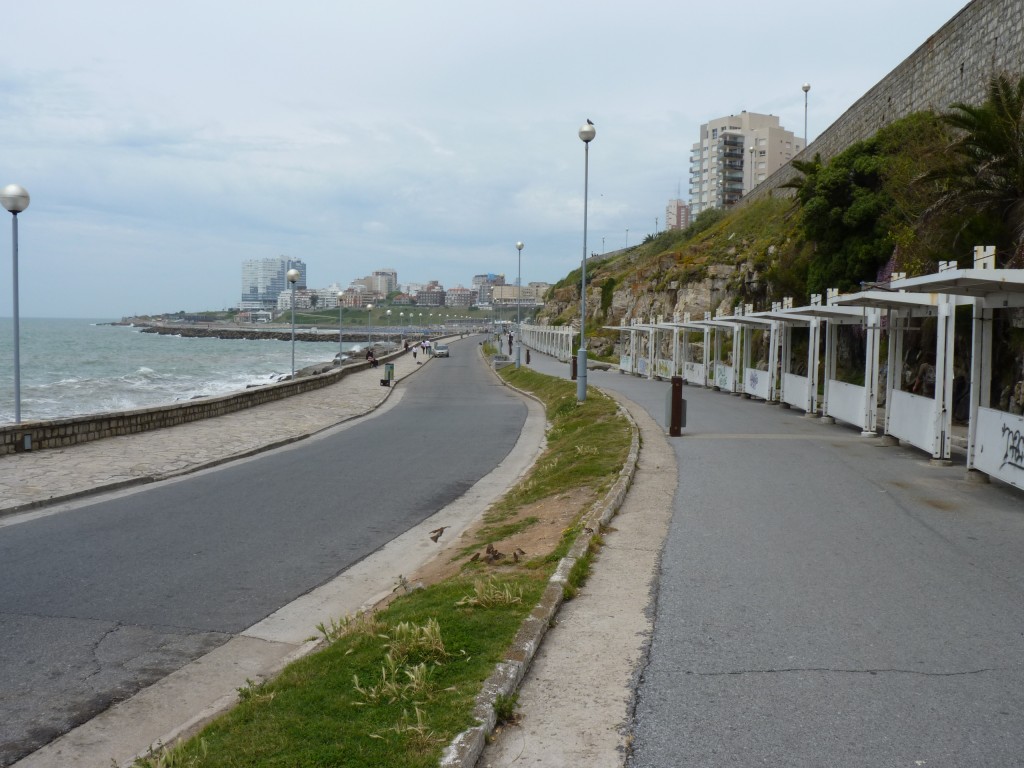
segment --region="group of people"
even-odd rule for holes
[[[417,344],[412,345],[413,355],[414,359],[416,358],[418,351],[422,351],[425,356],[431,356],[433,349],[432,344],[430,340],[425,339]],[[372,348],[366,350],[365,359],[371,363],[372,367],[378,367],[379,363],[375,356]],[[404,343],[404,350],[407,352],[410,348],[410,344],[407,339]]]
[[[433,349],[432,344],[429,340],[425,339],[413,346],[413,357],[416,358],[418,351],[422,351],[425,356],[428,357],[432,354]],[[406,341],[406,350],[409,350],[409,343]]]

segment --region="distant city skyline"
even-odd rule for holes
[[[251,259],[241,262],[241,299],[230,307],[246,312],[283,310],[291,307],[293,296],[296,308],[360,307],[394,298],[389,303],[403,305],[466,307],[493,303],[506,304],[521,301],[532,305],[541,302],[549,284],[545,281],[534,281],[520,288],[516,283],[508,284],[503,273],[477,273],[472,277],[469,289],[460,283],[447,286],[436,280],[400,282],[397,270],[389,267],[379,268],[362,277],[354,278],[345,285],[338,281],[319,286],[308,279],[308,267],[303,260],[283,255],[276,258]],[[287,280],[287,272],[292,269],[299,273],[293,287]],[[199,308],[193,312],[214,311],[216,308]]]

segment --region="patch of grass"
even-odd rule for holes
[[[581,528],[580,519],[594,498],[618,476],[632,440],[629,424],[610,399],[593,390],[584,404],[575,403],[575,385],[522,368],[501,372],[516,386],[536,393],[545,404],[551,424],[547,448],[533,470],[489,512],[488,535],[500,540],[538,522],[535,515],[507,523],[509,517],[530,504],[571,491],[581,500],[576,522],[566,528],[555,551],[518,564],[486,579],[459,576],[422,589],[395,589],[396,596],[387,608],[318,625],[326,648],[288,666],[274,681],[249,683],[239,691],[239,704],[190,740],[138,762],[140,768],[223,766],[352,766],[385,765],[394,768],[436,766],[443,749],[456,734],[473,724],[472,710],[483,683],[503,656],[523,621],[540,598],[556,563],[568,550]],[[577,591],[590,568],[590,553],[573,569],[572,588]],[[514,720],[515,695],[497,701],[500,720]]]
[[[544,402],[550,422],[547,448],[537,462],[527,481],[517,485],[495,506],[494,510],[515,509],[570,489],[589,488],[599,493],[607,489],[616,478],[628,454],[632,429],[612,399],[595,390],[589,390],[587,400],[581,404],[576,401],[576,385],[572,382],[546,376],[526,368],[515,369],[509,366],[500,371],[501,376],[515,386],[533,392]]]
[[[577,596],[580,588],[586,581],[592,570],[594,557],[597,551],[603,543],[602,537],[598,534],[593,536],[585,554],[577,559],[570,570],[563,592],[565,600],[571,600]]]
[[[539,522],[539,518],[535,516],[527,516],[521,520],[514,522],[501,525],[490,525],[480,529],[479,536],[482,540],[496,541],[506,539],[529,528]]]
[[[324,650],[290,665],[277,679],[259,686],[259,696],[245,696],[234,710],[205,728],[199,737],[177,748],[177,765],[258,766],[436,766],[442,750],[452,736],[472,724],[471,711],[482,682],[490,674],[547,583],[543,577],[521,574],[491,581],[480,588],[464,579],[454,579],[396,599],[370,623],[354,624]],[[518,599],[479,600],[481,592],[485,595],[507,595]]]

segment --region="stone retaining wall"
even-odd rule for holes
[[[35,450],[64,447],[110,437],[132,434],[225,415],[335,384],[351,373],[365,369],[371,365],[367,362],[359,362],[321,374],[253,388],[228,395],[204,398],[163,406],[42,421],[30,421],[0,426],[0,457],[27,449]],[[402,355],[402,350],[380,357],[381,362]]]
[[[1020,0],[973,0],[852,106],[798,155],[798,159],[808,160],[819,154],[826,161],[856,142],[869,138],[881,128],[912,113],[927,110],[943,113],[954,103],[980,104],[986,99],[988,82],[994,73],[1007,72],[1014,78],[1024,75],[1024,2]],[[787,164],[771,175],[742,200],[754,200],[775,194],[792,194],[792,190],[776,190],[780,185],[799,174]],[[871,40],[865,40],[865,55],[870,56]]]

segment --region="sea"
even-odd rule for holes
[[[291,372],[291,340],[228,340],[142,333],[141,328],[111,324],[110,319],[57,319],[21,318],[19,339],[21,421],[43,420],[164,405],[199,397],[227,394],[255,385],[271,383]],[[0,318],[0,424],[15,422],[13,318]],[[295,342],[295,369],[333,360],[339,349],[336,332],[324,330],[325,337],[333,337],[333,342]],[[346,354],[366,344],[344,343]]]

